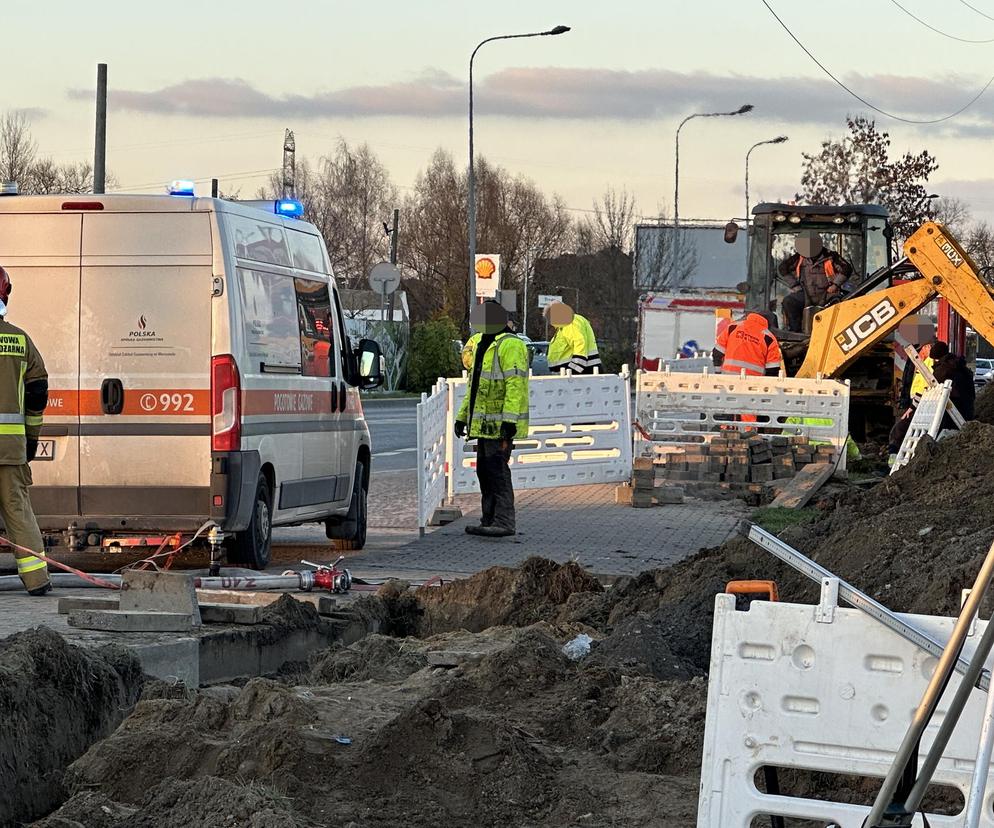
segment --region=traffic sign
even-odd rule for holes
[[[562,295],[539,295],[538,300],[538,308],[543,309],[556,302],[562,302]]]
[[[493,254],[477,254],[475,260],[476,288],[476,294],[478,298],[495,298],[499,289],[500,271],[500,256]]]
[[[401,276],[399,269],[394,265],[388,262],[382,262],[377,264],[371,269],[368,280],[369,285],[372,290],[378,294],[382,295],[392,293],[400,286]]]

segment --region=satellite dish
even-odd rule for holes
[[[382,262],[375,265],[371,270],[368,278],[368,282],[371,289],[380,295],[391,293],[397,290],[401,282],[401,275],[399,269],[394,265],[388,262]]]

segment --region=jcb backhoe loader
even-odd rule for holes
[[[790,289],[776,266],[793,252],[795,236],[804,229],[815,229],[823,236],[825,247],[842,255],[854,267],[848,290],[826,306],[805,308],[804,334],[777,330],[789,375],[801,377],[830,377],[850,379],[852,392],[850,430],[857,440],[884,438],[893,422],[900,373],[896,373],[892,335],[901,323],[926,308],[932,300],[943,296],[980,336],[994,343],[994,295],[967,254],[941,225],[927,221],[904,244],[905,258],[890,263],[890,230],[885,209],[872,205],[810,206],[762,204],[753,209],[754,220],[750,228],[749,281],[742,286],[749,307],[775,308]]]

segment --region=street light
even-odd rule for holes
[[[683,119],[676,130],[675,143],[675,178],[674,211],[674,225],[679,225],[679,142],[680,132],[683,126],[690,120],[700,117],[712,117],[733,116],[748,113],[754,109],[753,105],[749,104],[745,104],[737,110],[730,112],[698,113],[690,115]]]
[[[758,142],[751,147],[747,152],[745,159],[745,190],[746,210],[745,214],[747,229],[750,222],[749,175],[749,162],[750,156],[753,150],[760,146],[772,144],[781,144],[789,141],[788,136],[782,135],[772,139]]]
[[[484,44],[499,40],[561,35],[571,30],[569,26],[559,25],[549,30],[540,32],[495,36],[481,41],[472,52],[469,67],[469,184],[468,207],[469,263],[469,306],[470,312],[475,302],[476,209],[474,146],[473,117],[473,64],[476,54]]]

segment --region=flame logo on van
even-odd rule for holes
[[[140,315],[138,322],[139,330],[145,331],[147,327],[147,321],[145,315]]]

